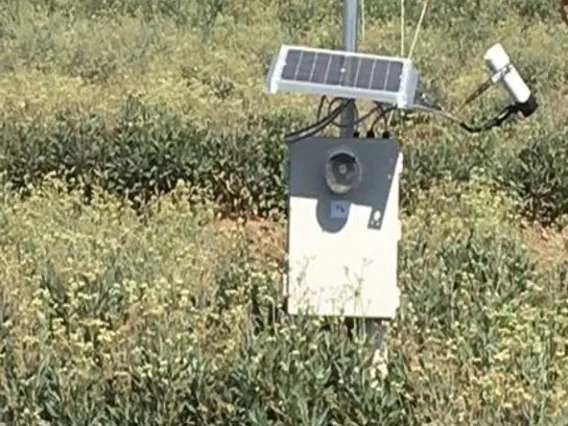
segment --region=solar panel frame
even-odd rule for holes
[[[418,76],[410,59],[404,58],[373,55],[362,53],[288,45],[283,45],[275,56],[268,76],[266,86],[269,93],[283,91],[332,96],[356,99],[364,99],[393,104],[400,108],[406,109],[413,105],[414,95],[418,81]],[[349,72],[342,73],[350,78],[346,84],[338,73],[345,68],[345,61]],[[322,65],[327,57],[328,62],[323,73]],[[377,76],[377,64],[380,68]],[[322,62],[316,66],[318,59]],[[370,72],[369,66],[374,67]]]

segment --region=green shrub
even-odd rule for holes
[[[284,133],[307,124],[307,115],[291,112],[267,112],[253,116],[233,130],[209,129],[184,117],[169,107],[146,105],[134,97],[125,102],[120,115],[111,124],[104,116],[63,111],[57,114],[54,120],[33,122],[4,122],[0,130],[0,166],[13,184],[21,188],[28,182],[39,182],[46,174],[54,173],[70,182],[82,182],[88,185],[99,185],[116,194],[127,194],[130,198],[145,202],[153,195],[170,191],[179,179],[185,181],[217,203],[225,213],[251,213],[264,215],[283,211],[286,190],[282,165],[286,155]],[[423,129],[412,142],[404,145],[404,168],[402,177],[401,198],[403,207],[411,211],[420,192],[431,187],[447,175],[462,183],[469,181],[473,172],[480,171],[498,182],[516,197],[520,196],[531,218],[550,221],[568,214],[566,187],[568,180],[563,166],[567,155],[562,135],[556,135],[546,126],[532,132],[528,141],[517,142],[518,148],[502,146],[497,135],[486,135],[464,138],[439,130],[428,130],[428,121]],[[513,139],[517,134],[506,126],[500,133],[512,132]]]
[[[553,222],[562,217],[568,215],[568,170],[566,166],[568,162],[568,135],[564,129],[559,129],[553,134],[541,131],[531,136],[526,145],[518,154],[516,158],[505,169],[504,174],[505,184],[519,195],[529,218],[547,223]]]
[[[287,153],[281,135],[312,120],[313,98],[286,96],[271,101],[262,95],[262,85],[272,53],[284,42],[330,47],[340,45],[341,1],[331,7],[322,1],[220,1],[175,2],[158,0],[68,1],[29,0],[2,5],[7,19],[0,24],[0,64],[7,64],[0,83],[2,121],[0,125],[0,166],[18,186],[27,180],[35,182],[49,172],[145,200],[156,192],[168,192],[179,178],[185,180],[217,202],[225,211],[263,214],[283,210],[285,193],[281,163]],[[561,140],[554,135],[565,122],[561,90],[566,80],[564,53],[558,26],[549,24],[555,10],[544,1],[512,1],[432,2],[414,57],[425,84],[449,110],[456,110],[468,93],[484,79],[481,66],[483,50],[501,40],[542,103],[541,109],[523,125],[505,126],[491,134],[472,136],[428,118],[400,123],[393,119],[392,134],[404,140],[406,161],[402,190],[404,207],[411,210],[419,192],[430,187],[446,175],[467,182],[473,169],[480,169],[509,189],[523,181],[521,170],[527,159],[515,156],[526,144],[526,138]],[[398,18],[399,0],[361,2],[366,11],[360,49],[369,52],[392,54],[399,52]],[[531,215],[549,219],[564,214],[561,173],[556,182],[546,179],[546,201],[532,189],[512,190],[514,197],[520,192]],[[503,89],[487,93],[476,105],[462,111],[465,118],[491,116],[507,98]],[[421,1],[406,1],[408,24],[415,23],[423,6]],[[563,149],[546,142],[550,152]],[[551,202],[557,205],[555,213],[550,211]]]
[[[283,210],[285,191],[281,165],[286,153],[282,133],[311,122],[311,99],[280,96],[277,107],[262,96],[261,82],[271,55],[282,42],[335,47],[340,45],[341,4],[318,1],[21,0],[0,3],[0,169],[15,188],[0,191],[0,424],[21,425],[416,425],[553,425],[567,409],[568,268],[564,261],[547,270],[518,239],[519,205],[529,217],[550,222],[567,214],[564,133],[566,64],[556,8],[548,0],[432,1],[414,57],[427,85],[447,107],[455,110],[481,77],[482,52],[494,42],[502,41],[543,104],[531,121],[473,137],[437,124],[434,119],[393,120],[392,131],[404,141],[405,166],[402,189],[404,212],[399,275],[403,303],[389,335],[390,376],[378,386],[371,382],[370,353],[364,341],[348,339],[339,323],[322,332],[320,320],[280,316],[281,260],[255,246],[262,233],[251,237],[216,220],[218,211],[263,214]],[[399,0],[367,1],[361,50],[386,54],[398,52]],[[505,96],[501,89],[485,96],[469,115],[490,115]],[[407,1],[407,28],[414,27],[422,7],[421,1]]]
[[[474,176],[465,187],[446,180],[420,196],[413,216],[405,217],[400,272],[403,305],[389,337],[391,374],[379,387],[373,386],[369,369],[370,353],[364,340],[351,340],[336,326],[323,333],[317,320],[288,317],[259,330],[250,315],[254,288],[260,314],[265,316],[279,298],[281,272],[277,265],[252,260],[249,244],[238,229],[225,231],[215,223],[209,204],[190,198],[191,189],[183,186],[151,203],[143,217],[97,189],[90,206],[84,206],[78,193],[66,194],[64,183],[53,181],[48,185],[32,189],[24,202],[9,190],[2,193],[0,256],[1,301],[0,358],[4,366],[0,394],[0,421],[9,424],[259,425],[338,424],[546,424],[566,409],[566,370],[564,337],[568,331],[565,266],[549,272],[535,267],[514,232],[513,206],[487,181]]]
[[[404,165],[401,184],[401,204],[411,212],[421,192],[430,188],[448,176],[458,182],[466,182],[470,180],[472,175],[481,171],[491,170],[491,174],[499,175],[501,161],[506,157],[496,144],[495,139],[490,137],[472,137],[463,139],[459,137],[437,132],[433,132],[411,142],[404,150]]]
[[[228,211],[269,212],[283,207],[284,189],[281,172],[285,149],[282,139],[283,130],[298,119],[284,115],[253,117],[237,131],[207,130],[186,120],[167,108],[148,108],[133,100],[126,103],[122,114],[113,126],[108,125],[101,116],[92,115],[69,120],[64,113],[50,123],[4,123],[1,129],[0,168],[5,171],[14,184],[21,186],[28,182],[37,182],[45,175],[52,172],[71,181],[82,181],[88,184],[100,184],[113,192],[147,200],[152,194],[168,192],[181,179],[200,189]]]
[[[541,0],[508,0],[499,2],[490,0],[477,0],[468,2],[448,1],[429,1],[429,6],[427,10],[427,17],[424,22],[424,28],[454,28],[466,25],[473,31],[484,26],[483,23],[497,24],[513,17],[526,25],[528,20],[550,21],[557,18],[557,9],[549,1]],[[368,17],[384,23],[391,22],[400,16],[401,0],[388,0],[382,1],[364,0],[365,10]],[[405,5],[408,27],[414,29],[420,15],[424,1],[405,1]]]
[[[396,334],[398,344],[411,346],[417,355],[406,360],[413,365],[409,387],[414,390],[412,400],[447,407],[443,415],[433,411],[420,411],[420,420],[412,424],[436,422],[447,424],[458,422],[481,424],[481,418],[467,417],[452,408],[461,405],[482,407],[501,399],[502,403],[496,410],[486,411],[483,418],[486,424],[546,424],[539,407],[556,412],[551,418],[558,417],[563,409],[553,410],[546,396],[565,388],[558,379],[566,374],[553,365],[555,356],[564,352],[562,340],[568,323],[559,315],[567,306],[556,298],[567,291],[561,268],[558,273],[538,270],[530,259],[530,252],[517,239],[513,230],[518,219],[512,212],[515,206],[495,189],[495,185],[474,175],[471,183],[464,186],[445,180],[436,188],[421,194],[415,213],[405,221],[400,269],[403,303]],[[502,395],[489,390],[502,385],[506,389]],[[434,368],[448,369],[447,376],[440,372],[431,377]],[[458,371],[457,376],[448,371]]]

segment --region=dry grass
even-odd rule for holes
[[[532,224],[527,227],[523,226],[519,231],[522,239],[526,245],[530,248],[535,260],[544,267],[552,267],[568,260],[568,228],[561,230],[545,228],[537,224]]]
[[[403,303],[390,335],[391,375],[378,391],[369,386],[364,347],[342,336],[320,333],[319,322],[288,321],[259,331],[250,314],[255,303],[264,316],[279,301],[286,236],[284,221],[244,217],[234,221],[218,219],[214,207],[184,186],[155,201],[141,217],[102,191],[87,207],[76,193],[68,194],[58,183],[34,188],[26,201],[5,188],[0,199],[0,329],[0,422],[26,425],[75,424],[216,424],[221,425],[316,424],[310,416],[321,415],[323,424],[517,425],[545,425],[558,418],[568,405],[567,337],[568,297],[562,268],[568,252],[568,230],[558,231],[524,223],[510,194],[495,185],[493,170],[479,170],[463,181],[448,178],[432,180],[429,191],[412,188],[412,212],[404,214],[399,277]],[[267,128],[249,128],[249,118],[273,118],[266,111],[291,111],[307,118],[306,107],[315,108],[314,98],[289,95],[270,97],[262,93],[266,64],[281,42],[328,46],[339,42],[339,12],[324,1],[260,0],[178,2],[174,13],[157,10],[177,2],[118,0],[112,2],[59,0],[20,0],[0,4],[0,112],[3,123],[44,123],[58,114],[70,119],[87,111],[99,113],[110,128],[129,95],[141,96],[147,104],[164,104],[200,128],[216,130],[213,140],[223,143],[244,143]],[[427,85],[451,108],[483,78],[482,57],[486,48],[501,40],[537,92],[543,108],[534,118],[480,137],[470,137],[436,121],[408,122],[396,129],[405,144],[420,146],[422,156],[415,156],[414,176],[436,177],[440,161],[459,169],[461,160],[489,145],[515,153],[529,141],[553,137],[565,123],[568,110],[563,91],[568,81],[565,27],[535,18],[546,2],[529,0],[510,2],[437,2],[433,24],[425,27],[415,58]],[[398,11],[399,1],[367,2],[370,16],[360,45],[363,51],[392,54],[399,50],[398,21],[382,10]],[[227,176],[227,192],[237,195],[249,189],[229,179],[246,177],[248,171],[231,174],[234,151],[227,150],[226,175],[209,177],[217,184]],[[503,100],[503,90],[495,90],[467,113],[484,116]],[[267,167],[265,195],[277,198],[280,179]],[[408,12],[415,21],[421,8],[416,1]],[[161,123],[150,122],[149,129],[158,132]],[[241,138],[223,139],[225,134],[239,134]],[[243,168],[265,166],[243,162]]]
[[[10,371],[6,410],[17,410],[19,403],[33,411],[19,414],[21,423],[37,425],[42,404],[57,404],[55,396],[40,400],[14,396],[20,392],[42,392],[45,387],[58,390],[72,413],[87,420],[94,412],[109,419],[111,409],[123,416],[155,412],[154,401],[165,401],[157,411],[172,422],[179,421],[177,408],[193,388],[210,413],[208,419],[245,422],[239,411],[255,405],[237,395],[257,394],[264,408],[288,403],[287,417],[294,414],[293,391],[302,402],[321,394],[332,417],[350,416],[346,407],[356,407],[374,418],[389,413],[397,419],[382,424],[395,424],[412,419],[417,424],[452,425],[456,422],[509,424],[525,419],[556,419],[566,407],[565,335],[567,329],[565,286],[543,265],[532,268],[515,232],[520,221],[511,202],[482,177],[464,186],[449,180],[421,195],[414,213],[404,217],[400,272],[402,307],[388,341],[391,351],[391,375],[386,389],[372,390],[360,366],[366,362],[363,347],[338,335],[333,338],[317,332],[316,323],[284,322],[274,331],[253,331],[251,294],[256,293],[263,312],[279,300],[282,226],[258,221],[219,223],[209,204],[187,203],[188,188],[182,187],[148,207],[147,216],[140,217],[101,192],[90,206],[82,206],[77,194],[65,195],[59,183],[35,189],[27,201],[18,201],[11,192],[4,192],[1,220],[0,258],[3,282],[2,305],[11,310],[6,337],[0,343],[11,350],[3,359]],[[317,378],[333,365],[339,381]],[[93,403],[89,405],[71,399],[73,389]],[[123,403],[117,409],[104,398],[110,392]],[[383,398],[394,398],[398,404],[381,406]],[[207,389],[192,387],[197,376]],[[52,384],[49,374],[55,374],[59,384]],[[286,397],[274,397],[274,392],[285,392]],[[94,384],[86,390],[84,381]]]

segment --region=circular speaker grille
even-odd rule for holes
[[[346,152],[340,152],[331,156],[326,163],[325,175],[327,184],[334,193],[341,194],[347,193],[357,187],[359,183],[361,174],[359,164],[354,156]]]

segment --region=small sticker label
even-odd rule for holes
[[[344,219],[348,217],[350,205],[350,201],[336,200],[331,202],[330,206],[331,208],[331,219]]]

